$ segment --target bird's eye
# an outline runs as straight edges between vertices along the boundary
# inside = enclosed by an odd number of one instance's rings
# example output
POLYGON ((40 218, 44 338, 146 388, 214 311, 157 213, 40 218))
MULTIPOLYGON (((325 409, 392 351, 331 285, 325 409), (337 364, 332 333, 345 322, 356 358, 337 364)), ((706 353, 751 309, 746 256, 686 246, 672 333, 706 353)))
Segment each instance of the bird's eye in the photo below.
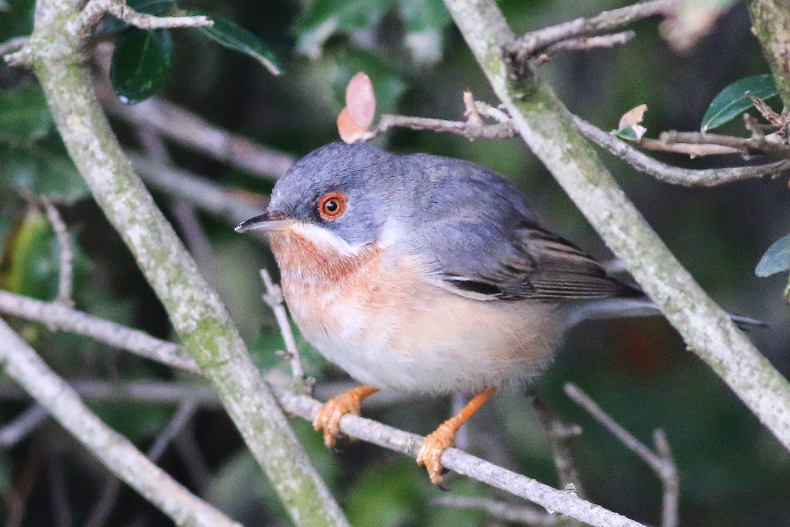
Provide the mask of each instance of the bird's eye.
POLYGON ((331 221, 337 219, 345 213, 347 206, 348 198, 344 193, 335 191, 324 194, 319 200, 318 205, 318 212, 322 219, 331 221))

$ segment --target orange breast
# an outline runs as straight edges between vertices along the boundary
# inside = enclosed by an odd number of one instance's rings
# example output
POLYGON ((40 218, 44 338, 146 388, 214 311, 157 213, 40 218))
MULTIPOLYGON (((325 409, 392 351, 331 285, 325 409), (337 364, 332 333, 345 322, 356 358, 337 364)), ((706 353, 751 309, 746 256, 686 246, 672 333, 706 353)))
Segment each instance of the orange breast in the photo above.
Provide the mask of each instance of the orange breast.
POLYGON ((271 246, 281 271, 283 291, 292 315, 309 341, 312 334, 335 335, 342 332, 343 324, 338 317, 343 317, 349 311, 360 307, 363 297, 369 297, 382 263, 382 250, 372 245, 361 249, 357 254, 347 255, 339 252, 328 243, 314 242, 302 235, 291 231, 272 232, 270 238, 271 246))

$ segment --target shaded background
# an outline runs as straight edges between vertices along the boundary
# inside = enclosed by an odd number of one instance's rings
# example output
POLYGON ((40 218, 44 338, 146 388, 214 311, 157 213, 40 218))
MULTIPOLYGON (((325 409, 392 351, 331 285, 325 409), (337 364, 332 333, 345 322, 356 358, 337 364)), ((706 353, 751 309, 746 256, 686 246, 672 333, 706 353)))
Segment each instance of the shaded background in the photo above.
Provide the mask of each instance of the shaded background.
MULTIPOLYGON (((388 1, 245 2, 233 0, 222 3, 191 1, 180 6, 221 14, 260 36, 277 53, 286 73, 275 78, 251 59, 224 49, 189 30, 175 30, 174 70, 161 95, 217 125, 297 156, 337 139, 335 124, 346 82, 356 71, 366 70, 376 86, 380 111, 459 120, 463 110, 461 92, 470 88, 478 100, 496 102, 488 85, 440 2, 388 1), (333 14, 342 22, 321 47, 310 44, 316 26, 333 14), (441 46, 408 47, 416 32, 441 46)), ((648 444, 655 428, 665 429, 681 475, 681 525, 786 525, 790 519, 790 456, 710 370, 685 349, 681 339, 661 318, 583 324, 572 332, 534 389, 567 421, 581 424, 585 433, 573 442, 574 458, 591 500, 637 520, 657 524, 662 492, 657 478, 644 464, 564 397, 562 383, 576 382, 625 427, 648 444)), ((55 193, 77 247, 75 301, 79 310, 143 329, 160 338, 173 337, 166 315, 120 240, 85 193, 52 128, 31 74, 0 66, 0 287, 50 301, 57 292, 58 249, 48 222, 25 198, 26 192, 55 193), (42 115, 38 124, 19 130, 20 114, 34 110, 42 115)), ((789 369, 787 307, 781 297, 785 276, 757 279, 752 271, 767 247, 790 230, 787 177, 743 182, 712 189, 675 188, 652 180, 602 153, 620 183, 661 237, 710 294, 728 310, 769 321, 771 327, 750 332, 759 348, 785 375, 789 369)), ((768 72, 742 2, 720 17, 710 33, 685 55, 675 53, 659 38, 655 19, 633 25, 639 37, 623 48, 560 54, 540 69, 570 110, 606 130, 615 128, 622 112, 646 102, 649 137, 667 129, 696 130, 709 102, 726 84, 745 76, 768 72)), ((293 425, 355 526, 493 525, 483 514, 433 505, 441 494, 412 461, 369 445, 351 444, 338 454, 327 451, 307 424, 294 419, 293 425)), ((22 510, 21 525, 84 525, 110 478, 102 467, 55 424, 47 421, 30 436, 0 455, 0 506, 10 526, 22 510)), ((284 525, 289 522, 225 414, 218 409, 202 408, 184 435, 194 442, 167 450, 161 464, 166 470, 246 525, 284 525)), ((521 185, 549 226, 599 258, 612 257, 556 183, 519 140, 470 142, 454 136, 398 130, 376 142, 398 152, 427 152, 472 160, 501 172, 521 185)), ((277 271, 267 247, 248 236, 237 236, 227 222, 201 214, 201 224, 213 250, 200 256, 218 271, 213 277, 261 368, 286 370, 274 351, 283 347, 271 314, 261 300, 260 266, 277 271)), ((467 426, 467 450, 549 484, 558 485, 539 419, 522 393, 498 394, 467 426)), ((14 325, 59 374, 74 380, 132 381, 189 379, 164 368, 77 336, 50 333, 45 327, 13 319, 14 325)), ((116 401, 90 403, 99 415, 145 450, 174 414, 174 406, 142 404, 119 395, 116 401)), ((499 3, 517 33, 623 5, 620 1, 506 1, 499 3)), ((423 399, 364 412, 370 417, 420 434, 428 433, 450 414, 450 400, 423 399)), ((266 194, 272 185, 175 144, 167 143, 174 163, 232 188, 266 194)), ((168 520, 125 487, 111 509, 106 525, 168 525, 168 520)), ((32 1, 0 0, 0 42, 31 31, 32 1)), ((308 372, 328 384, 346 377, 303 344, 308 372)), ((453 476, 448 483, 452 493, 509 498, 470 480, 453 476)), ((693 160, 664 154, 662 161, 699 168, 742 163, 738 156, 693 160)), ((0 391, 0 424, 7 423, 28 406, 0 391)), ((113 121, 120 139, 131 149, 141 148, 131 126, 113 121)), ((173 212, 171 196, 154 192, 167 215, 173 212)), ((743 135, 735 121, 725 131, 743 135)))

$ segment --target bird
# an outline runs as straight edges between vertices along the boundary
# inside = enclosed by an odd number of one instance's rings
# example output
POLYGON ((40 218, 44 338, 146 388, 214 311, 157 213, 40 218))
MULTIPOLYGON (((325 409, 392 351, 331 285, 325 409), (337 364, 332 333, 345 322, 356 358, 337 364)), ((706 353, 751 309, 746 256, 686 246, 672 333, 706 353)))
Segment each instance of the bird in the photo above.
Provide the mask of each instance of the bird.
POLYGON ((659 311, 639 287, 607 274, 600 263, 570 242, 546 229, 520 189, 505 177, 469 161, 424 154, 398 155, 368 143, 332 143, 307 154, 276 181, 266 211, 237 225, 236 232, 264 229, 280 271, 281 285, 290 314, 308 343, 362 384, 324 403, 313 422, 330 448, 341 435, 339 421, 347 413, 359 415, 361 402, 382 388, 439 396, 452 393, 475 394, 463 410, 440 425, 425 441, 417 458, 435 485, 442 483, 441 457, 463 424, 499 389, 528 381, 543 371, 568 328, 587 318, 654 314, 659 311))

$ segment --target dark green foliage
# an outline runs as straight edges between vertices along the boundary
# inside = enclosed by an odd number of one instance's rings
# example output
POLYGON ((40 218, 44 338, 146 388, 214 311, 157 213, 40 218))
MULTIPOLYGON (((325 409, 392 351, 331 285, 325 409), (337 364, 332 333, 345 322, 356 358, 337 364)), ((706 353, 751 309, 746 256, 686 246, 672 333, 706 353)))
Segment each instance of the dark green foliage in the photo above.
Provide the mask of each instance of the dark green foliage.
POLYGON ((778 92, 771 74, 764 74, 743 78, 729 85, 720 92, 712 101, 702 120, 701 127, 703 132, 720 126, 738 116, 753 106, 750 95, 764 100, 775 96, 778 92))
POLYGON ((112 62, 111 77, 113 86, 121 101, 128 104, 133 104, 146 99, 161 89, 169 77, 172 64, 173 45, 170 31, 166 29, 144 30, 133 28, 127 28, 118 38, 112 62))

